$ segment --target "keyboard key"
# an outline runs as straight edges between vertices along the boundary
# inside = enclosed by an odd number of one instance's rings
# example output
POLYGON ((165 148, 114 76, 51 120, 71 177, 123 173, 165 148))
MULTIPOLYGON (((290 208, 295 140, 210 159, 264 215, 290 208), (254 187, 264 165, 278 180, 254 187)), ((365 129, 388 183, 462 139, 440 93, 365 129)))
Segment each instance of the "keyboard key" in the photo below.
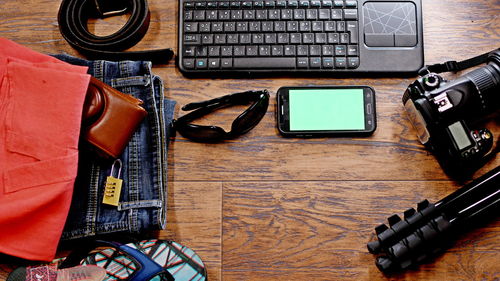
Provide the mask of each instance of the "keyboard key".
POLYGON ((234 58, 233 65, 235 69, 294 69, 296 65, 295 58, 287 57, 270 57, 260 60, 252 58, 234 58))
POLYGON ((299 2, 299 6, 304 8, 308 8, 310 5, 309 0, 300 0, 299 2))
POLYGON ((298 21, 288 21, 287 24, 287 31, 290 32, 294 32, 298 31, 298 27, 299 27, 298 21))
POLYGON ((297 8, 298 6, 298 1, 296 0, 289 0, 288 3, 288 7, 293 8, 297 8))
POLYGON ((196 59, 196 68, 199 69, 206 69, 207 67, 207 59, 196 59))
POLYGON ((335 48, 335 56, 345 56, 346 54, 346 46, 344 45, 336 45, 335 48))
POLYGON ((343 11, 344 15, 344 19, 349 20, 353 20, 357 19, 357 9, 344 9, 343 11))
POLYGON ((297 20, 301 20, 305 19, 305 10, 303 9, 298 9, 294 10, 294 19, 297 20))
POLYGON ((220 53, 221 51, 221 56, 225 57, 229 57, 233 55, 233 50, 232 46, 223 46, 222 48, 221 46, 220 53))
POLYGON ((301 45, 297 46, 297 55, 300 56, 308 56, 309 50, 309 49, 308 45, 301 45))
POLYGON ((359 57, 348 57, 347 60, 347 67, 350 68, 355 68, 359 67, 359 57))
POLYGON ((290 43, 295 44, 301 44, 302 42, 302 34, 300 33, 294 33, 290 34, 290 43))
POLYGON ((281 10, 281 19, 284 20, 291 20, 293 17, 293 13, 291 9, 285 9, 281 10))
POLYGON ((356 45, 348 45, 347 50, 347 55, 350 56, 356 56, 360 55, 358 53, 358 46, 356 45))
POLYGON ((333 3, 334 7, 343 7, 344 5, 344 4, 343 0, 334 0, 333 3))
POLYGON ((184 68, 189 69, 194 69, 195 67, 195 59, 183 59, 183 64, 184 68))
POLYGON ((287 33, 279 33, 277 37, 277 43, 280 44, 288 44, 289 42, 289 34, 287 33))
POLYGON ((331 0, 323 0, 322 3, 322 7, 326 8, 330 8, 333 7, 333 4, 331 0))
POLYGON ((323 44, 327 43, 327 34, 325 33, 316 33, 315 36, 315 44, 323 44))
POLYGON ((322 48, 322 55, 325 56, 333 56, 334 54, 333 46, 331 45, 323 45, 322 48))
POLYGON ((259 56, 270 56, 271 54, 271 47, 268 45, 262 45, 260 46, 259 47, 259 56))
POLYGON ((251 44, 251 35, 249 34, 242 34, 238 35, 240 36, 240 44, 251 44))
POLYGON ((322 53, 321 46, 319 45, 310 45, 309 48, 309 55, 312 56, 321 56, 321 51, 322 53))
POLYGON ((336 30, 336 22, 334 21, 328 21, 324 22, 324 31, 329 32, 335 32, 336 30))
POLYGON ((264 0, 264 7, 269 8, 273 8, 275 5, 275 1, 270 0, 266 0, 265 2, 264 0))
POLYGON ((197 46, 196 49, 196 56, 200 57, 204 57, 207 56, 208 52, 207 53, 208 48, 205 46, 197 46))
POLYGON ((340 43, 343 44, 347 44, 351 43, 349 41, 349 34, 347 33, 340 33, 340 43))
POLYGON ((310 57, 310 61, 309 64, 310 68, 321 68, 322 62, 322 61, 321 57, 312 57, 311 59, 310 57))
MULTIPOLYGON (((258 47, 256 46, 246 46, 246 52, 247 56, 257 56, 258 54, 258 47)), ((235 61, 236 63, 236 58, 235 61)))
POLYGON ((335 68, 345 68, 346 66, 346 58, 344 57, 337 57, 333 60, 335 60, 335 68))
POLYGON ((216 57, 220 56, 220 46, 210 46, 208 49, 208 56, 212 57, 216 57))
POLYGON ((328 68, 332 69, 334 66, 334 61, 333 57, 323 57, 322 62, 323 69, 324 68, 328 68))
POLYGON ((202 44, 213 44, 213 34, 204 34, 206 35, 202 35, 202 44))
POLYGON ((201 35, 199 34, 194 34, 192 35, 184 35, 184 41, 183 41, 185 45, 197 45, 201 44, 201 35))
POLYGON ((315 32, 322 32, 323 30, 323 22, 321 21, 313 21, 312 24, 312 31, 315 32))
POLYGON ((193 12, 193 16, 194 20, 205 20, 205 11, 203 10, 196 10, 193 12))
POLYGON ((285 45, 284 50, 284 55, 287 56, 296 56, 296 46, 294 45, 285 45))
POLYGON ((342 20, 342 10, 340 9, 332 9, 331 12, 331 19, 336 20, 342 20))
POLYGON ((226 9, 224 8, 229 8, 230 5, 229 2, 225 1, 223 2, 218 2, 218 7, 221 8, 226 9))
POLYGON ((236 56, 245 56, 245 51, 246 47, 244 46, 234 46, 233 51, 233 55, 236 56))
POLYGON ((196 8, 199 9, 205 8, 207 3, 205 2, 196 2, 195 5, 196 8))
POLYGON ((318 8, 321 7, 321 1, 317 0, 314 0, 310 1, 310 6, 314 8, 318 8))
POLYGON ((196 48, 195 46, 186 46, 183 51, 183 56, 188 57, 193 57, 195 56, 196 48))
POLYGON ((211 69, 216 69, 220 68, 220 59, 218 58, 210 58, 208 61, 208 67, 211 69))
POLYGON ((344 21, 340 21, 338 22, 337 23, 337 32, 344 32, 345 30, 345 23, 344 21))
POLYGON ((357 1, 355 0, 346 0, 345 2, 345 6, 351 8, 355 8, 357 5, 357 1))
POLYGON ((277 40, 276 39, 276 34, 266 34, 264 37, 264 42, 267 44, 276 44, 277 40))
POLYGON ((272 56, 283 56, 283 46, 279 45, 274 45, 276 46, 272 46, 271 50, 272 56))
POLYGON ((305 33, 302 35, 303 39, 303 43, 306 44, 313 44, 314 42, 314 34, 312 33, 305 33))
POLYGON ((196 22, 188 22, 184 23, 184 32, 187 33, 194 33, 198 32, 198 23, 196 22))
POLYGON ((339 42, 339 34, 337 33, 328 33, 327 35, 328 39, 328 43, 331 44, 338 44, 339 42))
POLYGON ((254 1, 253 4, 254 7, 257 8, 263 8, 264 6, 264 2, 262 1, 254 1))
POLYGON ((308 68, 309 66, 309 61, 307 57, 298 57, 297 60, 297 68, 308 68))
POLYGON ((224 69, 231 69, 233 66, 232 58, 222 58, 221 61, 221 67, 224 69))
POLYGON ((322 20, 326 20, 330 19, 330 9, 320 9, 319 11, 318 18, 322 20))
POLYGON ((306 19, 311 20, 316 20, 318 16, 318 12, 317 9, 308 9, 306 12, 306 19))
POLYGON ((358 42, 359 33, 358 32, 358 22, 354 21, 347 21, 347 30, 350 34, 350 43, 355 44, 359 43, 358 42))
POLYGON ((237 34, 228 34, 227 37, 227 44, 238 44, 239 42, 239 35, 237 34))
POLYGON ((280 1, 276 1, 276 7, 282 8, 286 7, 286 1, 284 0, 278 0, 280 1))

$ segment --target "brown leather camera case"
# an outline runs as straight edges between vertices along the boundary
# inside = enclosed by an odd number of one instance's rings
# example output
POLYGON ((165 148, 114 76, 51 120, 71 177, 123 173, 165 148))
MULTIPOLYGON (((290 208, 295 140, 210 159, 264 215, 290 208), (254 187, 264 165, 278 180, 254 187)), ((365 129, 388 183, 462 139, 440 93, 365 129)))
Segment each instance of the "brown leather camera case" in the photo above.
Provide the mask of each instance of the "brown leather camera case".
POLYGON ((107 157, 118 158, 125 148, 136 129, 147 114, 147 112, 141 105, 142 101, 119 91, 91 76, 90 83, 88 89, 83 110, 82 125, 82 135, 85 140, 96 148, 98 153, 107 157))

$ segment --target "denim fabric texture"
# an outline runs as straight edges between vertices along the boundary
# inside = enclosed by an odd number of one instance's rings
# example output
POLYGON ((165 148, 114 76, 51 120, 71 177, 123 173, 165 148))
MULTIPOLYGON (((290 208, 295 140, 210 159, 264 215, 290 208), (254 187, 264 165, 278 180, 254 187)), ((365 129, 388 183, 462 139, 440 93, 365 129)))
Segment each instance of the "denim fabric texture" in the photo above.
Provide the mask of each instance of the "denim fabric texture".
POLYGON ((124 93, 129 94, 143 101, 143 107, 147 110, 148 114, 135 133, 120 158, 123 164, 120 177, 123 181, 119 205, 115 206, 107 205, 102 203, 106 178, 110 175, 112 163, 106 163, 97 160, 93 155, 82 150, 80 154, 78 171, 72 203, 62 238, 66 240, 120 232, 135 234, 148 230, 156 230, 165 228, 166 220, 167 174, 167 155, 170 125, 172 121, 175 101, 163 98, 163 80, 151 73, 151 63, 143 61, 127 61, 113 62, 100 60, 96 61, 88 61, 65 55, 54 56, 72 64, 88 66, 91 75, 124 93))

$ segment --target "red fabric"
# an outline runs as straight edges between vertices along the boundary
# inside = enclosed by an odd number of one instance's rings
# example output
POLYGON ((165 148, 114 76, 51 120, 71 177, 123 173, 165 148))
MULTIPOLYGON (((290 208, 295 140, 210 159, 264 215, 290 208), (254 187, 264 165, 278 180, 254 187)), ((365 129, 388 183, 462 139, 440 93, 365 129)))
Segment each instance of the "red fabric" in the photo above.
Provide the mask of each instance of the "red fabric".
POLYGON ((54 258, 59 240, 65 223, 71 201, 74 181, 77 173, 78 155, 78 143, 83 103, 90 77, 86 74, 87 68, 70 65, 47 55, 40 54, 6 39, 0 37, 0 252, 27 259, 49 261, 54 258))

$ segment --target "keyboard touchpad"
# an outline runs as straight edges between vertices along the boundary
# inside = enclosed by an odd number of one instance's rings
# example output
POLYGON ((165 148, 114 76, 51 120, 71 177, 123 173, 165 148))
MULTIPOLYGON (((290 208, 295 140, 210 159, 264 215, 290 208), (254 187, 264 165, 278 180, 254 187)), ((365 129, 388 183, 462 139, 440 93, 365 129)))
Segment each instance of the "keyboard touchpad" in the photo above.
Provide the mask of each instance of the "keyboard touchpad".
POLYGON ((409 2, 366 2, 363 6, 363 16, 364 24, 363 31, 365 44, 370 47, 411 47, 416 46, 417 42, 416 8, 414 4, 409 2))

